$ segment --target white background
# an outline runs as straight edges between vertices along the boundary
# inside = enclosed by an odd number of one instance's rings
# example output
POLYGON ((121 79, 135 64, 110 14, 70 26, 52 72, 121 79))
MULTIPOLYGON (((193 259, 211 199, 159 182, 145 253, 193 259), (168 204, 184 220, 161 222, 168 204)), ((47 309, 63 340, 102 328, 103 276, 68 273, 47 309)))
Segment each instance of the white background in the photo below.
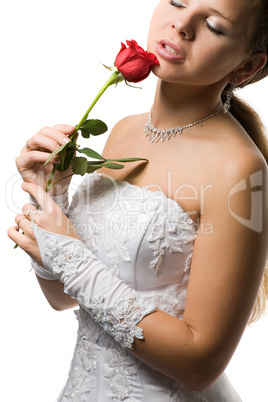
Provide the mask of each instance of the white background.
MULTIPOLYGON (((99 61, 111 66, 120 47, 120 42, 134 38, 145 48, 149 22, 156 0, 115 1, 57 0, 40 1, 36 0, 9 0, 0 4, 1 70, 0 78, 1 104, 1 218, 1 333, 1 400, 8 402, 22 401, 33 402, 51 402, 55 400, 66 378, 75 340, 76 324, 72 311, 57 313, 50 308, 38 287, 34 274, 29 272, 29 258, 20 250, 13 251, 13 244, 6 236, 7 228, 13 224, 15 214, 20 212, 20 207, 27 201, 27 197, 20 188, 21 183, 15 167, 14 161, 26 140, 43 126, 58 123, 77 124, 93 98, 110 73, 101 66, 99 61)), ((230 378, 244 402, 267 401, 267 372, 268 350, 267 346, 268 316, 247 330, 227 370, 230 378)), ((125 115, 150 110, 156 79, 152 76, 142 83, 142 90, 128 88, 122 84, 116 89, 110 87, 94 111, 94 118, 104 118, 110 129, 115 122, 125 115)), ((268 122, 266 102, 264 96, 268 89, 268 84, 267 80, 241 93, 258 111, 267 126, 268 122)), ((91 147, 101 152, 106 136, 90 142, 91 147)))

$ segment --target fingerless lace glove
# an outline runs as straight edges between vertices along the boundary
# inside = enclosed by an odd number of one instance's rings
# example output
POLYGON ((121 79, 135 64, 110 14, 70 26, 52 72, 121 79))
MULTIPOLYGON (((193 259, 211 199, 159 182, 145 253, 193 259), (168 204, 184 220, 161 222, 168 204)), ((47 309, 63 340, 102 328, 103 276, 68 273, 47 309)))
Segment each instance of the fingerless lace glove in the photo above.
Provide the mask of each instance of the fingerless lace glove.
MULTIPOLYGON (((39 277, 40 277, 47 280, 57 280, 57 277, 48 269, 42 266, 33 260, 31 260, 31 267, 39 277)), ((57 204, 62 210, 64 214, 67 214, 69 202, 68 199, 68 192, 66 192, 61 195, 53 196, 51 197, 57 204)), ((30 195, 30 197, 29 202, 35 206, 36 206, 37 208, 38 204, 34 198, 30 195)))
POLYGON ((141 298, 137 292, 124 284, 120 279, 113 275, 107 267, 80 241, 71 237, 51 233, 39 228, 36 224, 32 225, 38 243, 44 267, 63 283, 65 292, 77 300, 82 307, 118 342, 124 347, 131 348, 135 337, 139 339, 144 339, 142 329, 136 326, 145 316, 155 311, 155 306, 151 304, 145 299, 141 298))

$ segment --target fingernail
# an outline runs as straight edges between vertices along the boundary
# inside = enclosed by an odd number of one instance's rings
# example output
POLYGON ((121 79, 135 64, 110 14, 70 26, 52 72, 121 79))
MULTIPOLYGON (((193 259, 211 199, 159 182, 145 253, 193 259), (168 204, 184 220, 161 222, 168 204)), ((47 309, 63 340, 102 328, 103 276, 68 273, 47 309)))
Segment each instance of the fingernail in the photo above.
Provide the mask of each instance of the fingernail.
POLYGON ((63 137, 62 139, 63 143, 66 143, 70 142, 70 139, 67 137, 63 137))

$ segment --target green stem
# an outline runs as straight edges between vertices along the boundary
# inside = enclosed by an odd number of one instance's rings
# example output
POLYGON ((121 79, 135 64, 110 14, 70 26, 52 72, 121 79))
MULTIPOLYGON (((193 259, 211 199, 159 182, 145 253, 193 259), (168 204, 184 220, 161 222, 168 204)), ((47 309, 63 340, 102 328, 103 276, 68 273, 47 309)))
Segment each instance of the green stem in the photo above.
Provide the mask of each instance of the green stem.
POLYGON ((90 112, 102 95, 106 90, 108 87, 116 83, 116 79, 117 77, 120 73, 119 71, 115 71, 106 82, 100 90, 91 104, 82 118, 76 127, 76 132, 71 135, 70 140, 71 140, 75 137, 76 133, 87 118, 90 112))
MULTIPOLYGON (((102 87, 91 104, 82 118, 76 127, 76 129, 74 133, 70 136, 70 141, 74 140, 74 144, 76 142, 75 137, 76 139, 77 133, 78 131, 86 119, 87 119, 88 115, 97 102, 109 86, 110 86, 116 83, 117 79, 117 78, 120 73, 119 71, 115 71, 109 78, 106 82, 102 87)), ((45 189, 47 193, 52 186, 53 186, 52 181, 55 174, 57 170, 55 164, 54 167, 51 173, 45 189)))
POLYGON ((57 170, 56 166, 55 164, 51 172, 46 186, 45 191, 48 192, 52 186, 52 181, 55 174, 57 170))
POLYGON ((73 176, 75 174, 73 173, 69 175, 64 177, 64 178, 61 179, 53 183, 53 185, 51 187, 68 178, 73 176))

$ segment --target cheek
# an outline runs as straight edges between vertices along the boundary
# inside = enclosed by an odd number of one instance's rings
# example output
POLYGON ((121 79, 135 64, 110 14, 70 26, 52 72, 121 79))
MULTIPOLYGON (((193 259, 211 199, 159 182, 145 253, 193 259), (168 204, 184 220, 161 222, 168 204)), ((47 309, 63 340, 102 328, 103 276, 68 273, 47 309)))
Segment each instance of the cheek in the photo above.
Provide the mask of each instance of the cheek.
MULTIPOLYGON (((238 67, 241 62, 242 58, 237 51, 237 47, 232 48, 231 50, 230 46, 222 47, 218 48, 212 48, 209 52, 205 51, 200 54, 199 58, 200 66, 201 70, 211 76, 216 76, 214 77, 220 79, 224 76, 229 74, 232 71, 238 67), (231 54, 234 57, 230 57, 231 54)), ((198 55, 196 55, 196 59, 198 59, 198 55)))
MULTIPOLYGON (((164 26, 164 22, 163 21, 164 17, 163 10, 162 2, 160 2, 160 3, 156 8, 153 14, 150 25, 147 40, 147 46, 154 47, 156 42, 157 42, 159 34, 164 26)), ((147 49, 154 52, 154 49, 148 49, 150 48, 147 49)))

